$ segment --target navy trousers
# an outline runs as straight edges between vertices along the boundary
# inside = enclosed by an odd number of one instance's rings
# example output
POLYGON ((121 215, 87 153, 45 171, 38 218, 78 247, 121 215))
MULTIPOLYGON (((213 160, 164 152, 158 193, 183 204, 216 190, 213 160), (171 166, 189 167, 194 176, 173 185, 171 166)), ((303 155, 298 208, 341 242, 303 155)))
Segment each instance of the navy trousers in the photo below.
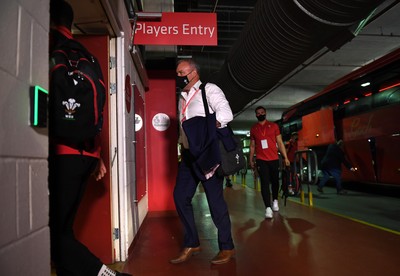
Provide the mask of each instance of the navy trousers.
MULTIPOLYGON (((191 163, 190 158, 185 158, 185 154, 183 154, 183 159, 179 166, 179 168, 176 183, 174 190, 174 199, 177 212, 184 227, 184 247, 198 247, 200 243, 194 217, 192 201, 199 183, 199 181, 191 167, 191 163)), ((230 250, 234 248, 231 232, 231 223, 228 210, 227 205, 224 199, 223 190, 223 177, 219 177, 215 175, 202 183, 208 203, 212 219, 218 231, 218 245, 220 250, 230 250)))

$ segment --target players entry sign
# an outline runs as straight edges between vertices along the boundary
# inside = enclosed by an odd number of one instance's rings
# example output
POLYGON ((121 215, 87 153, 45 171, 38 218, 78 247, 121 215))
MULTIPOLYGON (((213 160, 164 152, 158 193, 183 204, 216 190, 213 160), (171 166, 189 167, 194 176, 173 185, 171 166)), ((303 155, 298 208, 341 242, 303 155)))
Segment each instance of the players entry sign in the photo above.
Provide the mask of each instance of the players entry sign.
POLYGON ((213 46, 217 45, 217 22, 216 13, 180 13, 164 12, 161 17, 161 21, 143 21, 139 18, 136 24, 134 40, 134 44, 139 45, 188 45, 213 46))

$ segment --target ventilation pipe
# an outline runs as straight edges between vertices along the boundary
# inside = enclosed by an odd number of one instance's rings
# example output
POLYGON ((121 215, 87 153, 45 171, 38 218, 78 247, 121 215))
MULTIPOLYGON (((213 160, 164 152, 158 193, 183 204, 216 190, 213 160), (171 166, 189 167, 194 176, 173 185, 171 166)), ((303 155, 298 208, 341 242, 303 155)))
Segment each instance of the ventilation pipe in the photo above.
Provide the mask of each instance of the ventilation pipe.
POLYGON ((219 73, 211 80, 221 87, 230 103, 234 113, 239 112, 249 103, 265 94, 284 77, 324 47, 335 50, 354 37, 348 29, 369 15, 383 1, 369 0, 270 0, 259 0, 248 20, 239 38, 231 50, 219 73))

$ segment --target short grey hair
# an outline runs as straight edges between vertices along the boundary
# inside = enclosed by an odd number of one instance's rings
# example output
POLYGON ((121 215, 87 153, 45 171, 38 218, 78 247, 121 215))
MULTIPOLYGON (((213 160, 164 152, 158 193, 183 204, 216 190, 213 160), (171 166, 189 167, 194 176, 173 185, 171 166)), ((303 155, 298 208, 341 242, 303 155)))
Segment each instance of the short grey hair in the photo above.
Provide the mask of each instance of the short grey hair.
POLYGON ((183 62, 188 62, 191 67, 192 68, 196 70, 199 76, 200 76, 200 67, 198 63, 193 59, 189 58, 184 58, 186 59, 181 59, 177 61, 177 65, 178 65, 183 62))

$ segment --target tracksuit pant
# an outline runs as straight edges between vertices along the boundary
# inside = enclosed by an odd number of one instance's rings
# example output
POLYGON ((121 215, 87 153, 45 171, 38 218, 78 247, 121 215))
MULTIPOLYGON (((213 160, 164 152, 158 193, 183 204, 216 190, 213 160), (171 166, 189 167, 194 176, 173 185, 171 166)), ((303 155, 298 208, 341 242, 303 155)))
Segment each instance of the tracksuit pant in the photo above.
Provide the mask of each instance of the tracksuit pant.
POLYGON ((96 276, 103 264, 99 259, 90 252, 88 248, 81 243, 74 237, 73 226, 76 214, 87 185, 87 180, 97 164, 98 160, 97 158, 80 155, 51 155, 49 158, 49 181, 50 203, 50 222, 51 244, 51 257, 56 266, 57 276, 63 276, 72 275, 76 276, 80 275, 85 276, 96 276))

